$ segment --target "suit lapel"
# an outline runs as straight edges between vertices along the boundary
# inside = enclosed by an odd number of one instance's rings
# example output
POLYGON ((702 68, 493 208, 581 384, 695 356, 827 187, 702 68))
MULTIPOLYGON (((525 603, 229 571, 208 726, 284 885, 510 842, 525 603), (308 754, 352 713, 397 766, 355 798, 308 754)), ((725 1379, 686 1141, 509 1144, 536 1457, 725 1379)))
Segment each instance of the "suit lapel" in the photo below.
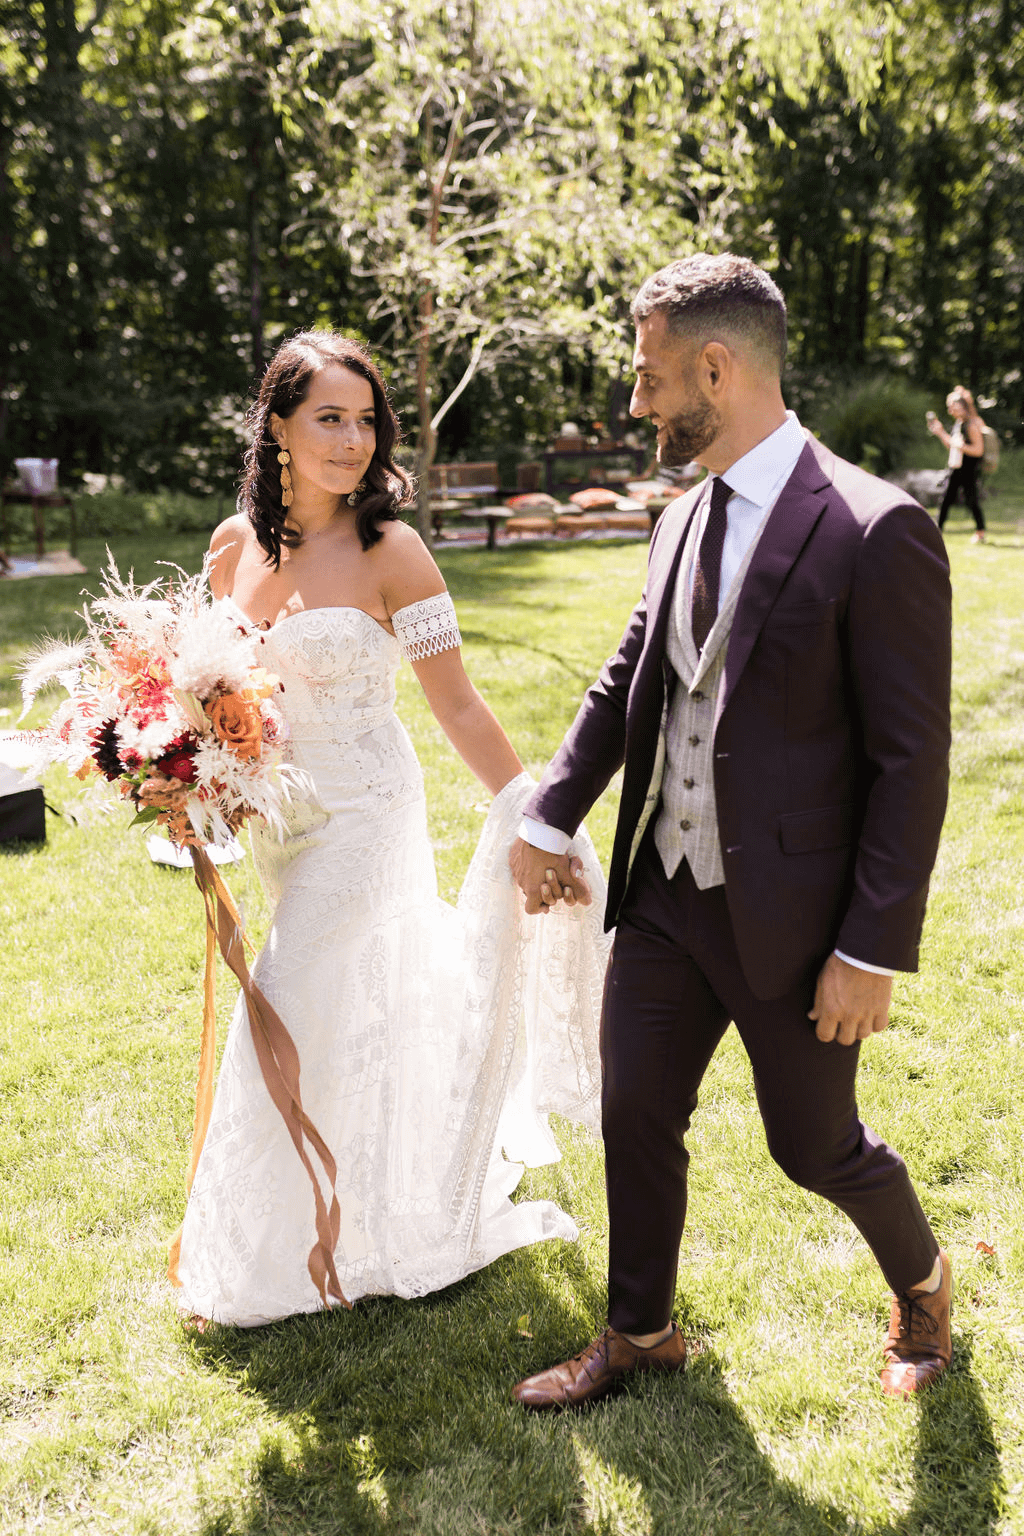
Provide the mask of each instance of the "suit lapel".
MULTIPOLYGON (((692 517, 700 496, 698 489, 665 511, 655 535, 657 542, 651 552, 647 584, 648 621, 644 644, 627 700, 627 730, 625 771, 616 834, 616 850, 622 838, 629 839, 642 813, 645 799, 657 766, 661 729, 673 672, 665 648, 666 632, 671 615, 676 579, 692 517)), ((628 839, 622 850, 624 857, 629 849, 628 839)))
POLYGON ((809 441, 771 513, 755 552, 739 595, 725 661, 723 680, 718 699, 717 718, 721 716, 748 660, 759 633, 784 581, 825 509, 826 499, 822 493, 831 482, 827 451, 809 441), (826 462, 819 464, 818 451, 826 462))
MULTIPOLYGON (((668 524, 659 536, 658 560, 652 562, 649 573, 648 592, 649 625, 645 645, 645 652, 652 662, 656 660, 664 667, 668 666, 665 643, 667 627, 670 623, 679 569, 691 524, 700 500, 703 483, 696 488, 689 506, 682 502, 678 504, 678 518, 675 528, 668 524), (664 560, 660 557, 662 544, 665 548, 664 560)), ((670 515, 672 508, 662 517, 670 515)))

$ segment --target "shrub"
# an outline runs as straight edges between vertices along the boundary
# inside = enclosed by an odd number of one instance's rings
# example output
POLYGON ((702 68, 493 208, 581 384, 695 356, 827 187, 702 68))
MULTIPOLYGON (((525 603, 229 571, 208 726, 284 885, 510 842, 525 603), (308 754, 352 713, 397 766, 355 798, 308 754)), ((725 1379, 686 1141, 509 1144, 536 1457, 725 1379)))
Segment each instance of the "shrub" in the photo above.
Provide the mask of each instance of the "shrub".
POLYGON ((902 378, 884 375, 859 381, 837 389, 830 400, 819 404, 814 429, 823 441, 838 455, 875 473, 887 475, 903 467, 910 461, 918 465, 932 462, 935 453, 929 451, 933 442, 925 426, 925 412, 933 402, 927 392, 910 387, 902 378))
MULTIPOLYGON (((208 533, 235 509, 229 496, 194 496, 162 489, 154 492, 136 492, 108 488, 96 494, 75 493, 75 516, 79 538, 112 537, 148 533, 208 533)), ((13 549, 32 546, 35 537, 31 506, 14 503, 5 508, 8 544, 13 549)), ((52 507, 46 511, 46 539, 51 547, 70 538, 70 518, 66 507, 52 507)))
POLYGON ((227 497, 199 497, 161 489, 154 492, 127 492, 107 490, 95 495, 77 497, 76 510, 80 533, 85 536, 107 536, 154 531, 173 533, 208 532, 233 511, 233 505, 227 497))

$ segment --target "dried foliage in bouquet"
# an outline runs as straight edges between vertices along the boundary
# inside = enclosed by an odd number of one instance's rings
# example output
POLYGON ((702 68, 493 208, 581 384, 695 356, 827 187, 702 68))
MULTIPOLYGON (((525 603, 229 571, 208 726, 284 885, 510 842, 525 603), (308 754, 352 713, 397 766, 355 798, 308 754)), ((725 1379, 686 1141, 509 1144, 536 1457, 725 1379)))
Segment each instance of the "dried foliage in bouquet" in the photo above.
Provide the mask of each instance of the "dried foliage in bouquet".
MULTIPOLYGON (((90 598, 81 615, 87 633, 79 640, 44 640, 22 667, 23 718, 41 689, 59 682, 68 695, 43 727, 6 737, 19 765, 34 773, 59 762, 80 780, 92 782, 92 801, 122 798, 135 808, 131 825, 159 823, 178 846, 188 846, 206 911, 207 943, 203 1025, 188 1189, 195 1173, 212 1109, 215 1056, 214 965, 217 946, 243 989, 252 1036, 267 1090, 282 1115, 314 1190, 317 1238, 309 1257, 309 1271, 324 1303, 345 1302, 333 1261, 340 1223, 334 1157, 301 1106, 298 1054, 287 1028, 249 973, 240 921, 228 891, 205 849, 225 845, 249 818, 257 817, 283 834, 285 802, 308 789, 306 778, 286 760, 287 726, 275 703, 281 682, 257 664, 257 640, 227 605, 211 598, 207 562, 197 576, 172 566, 175 576, 137 587, 131 574, 123 581, 109 553, 100 596, 90 598), (321 1164, 319 1177, 310 1154, 321 1164)), ((172 1241, 168 1274, 176 1284, 180 1230, 172 1241)))
POLYGON ((135 823, 159 822, 178 845, 223 845, 253 815, 280 829, 282 806, 303 779, 282 757, 288 730, 274 702, 281 683, 256 664, 255 643, 226 605, 211 600, 205 572, 193 577, 175 567, 177 578, 140 587, 122 579, 111 560, 99 595, 82 610, 87 635, 78 641, 44 640, 27 659, 22 672, 23 719, 39 691, 57 681, 69 693, 45 726, 33 733, 24 760, 34 770, 59 761, 80 779, 111 787, 136 807, 135 823))

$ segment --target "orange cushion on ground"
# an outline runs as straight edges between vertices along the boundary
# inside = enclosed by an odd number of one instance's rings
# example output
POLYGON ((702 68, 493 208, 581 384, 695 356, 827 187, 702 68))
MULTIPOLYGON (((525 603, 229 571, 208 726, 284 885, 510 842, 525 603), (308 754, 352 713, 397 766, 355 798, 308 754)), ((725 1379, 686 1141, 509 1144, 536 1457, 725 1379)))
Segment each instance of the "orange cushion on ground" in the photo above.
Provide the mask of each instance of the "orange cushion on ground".
POLYGON ((547 511, 556 512, 560 504, 554 497, 546 493, 537 491, 519 494, 506 499, 504 504, 518 513, 523 513, 547 511))
POLYGON ((523 515, 517 515, 506 520, 504 526, 505 535, 526 533, 541 534, 552 534, 555 530, 555 519, 551 517, 538 515, 533 516, 523 515))
POLYGON ((570 535, 587 530, 598 530, 603 529, 607 526, 606 517, 604 513, 584 512, 584 513, 560 515, 557 519, 557 533, 570 535))
POLYGON ((651 529, 650 515, 646 512, 630 511, 617 511, 604 514, 606 528, 621 531, 636 531, 650 533, 651 529))
POLYGON ((619 498, 619 493, 602 488, 586 488, 572 494, 569 499, 573 503, 586 511, 596 511, 602 509, 610 509, 615 507, 619 498))

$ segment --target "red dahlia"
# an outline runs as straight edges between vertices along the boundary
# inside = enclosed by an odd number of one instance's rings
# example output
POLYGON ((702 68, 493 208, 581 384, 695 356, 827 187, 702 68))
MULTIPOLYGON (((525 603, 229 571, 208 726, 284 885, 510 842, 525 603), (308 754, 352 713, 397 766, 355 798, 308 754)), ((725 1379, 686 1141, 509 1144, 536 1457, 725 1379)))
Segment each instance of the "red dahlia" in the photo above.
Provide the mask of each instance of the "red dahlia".
POLYGON ((170 753, 161 758, 155 763, 155 767, 162 773, 183 783, 194 783, 197 778, 194 755, 184 750, 180 750, 170 753))

